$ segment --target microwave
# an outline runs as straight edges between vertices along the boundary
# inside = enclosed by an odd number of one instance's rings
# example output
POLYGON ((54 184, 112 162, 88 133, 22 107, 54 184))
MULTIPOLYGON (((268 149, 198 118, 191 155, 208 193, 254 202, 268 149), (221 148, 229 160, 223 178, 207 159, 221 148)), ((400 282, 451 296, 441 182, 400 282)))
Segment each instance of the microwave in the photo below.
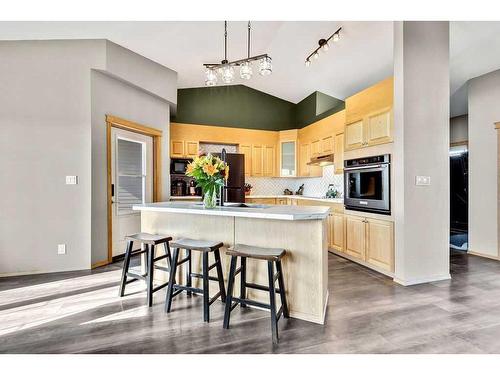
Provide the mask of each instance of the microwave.
POLYGON ((188 164, 192 161, 189 159, 171 159, 170 172, 172 174, 180 174, 184 175, 186 171, 188 164))
POLYGON ((347 209, 391 215, 390 192, 390 154, 376 156, 354 159, 344 161, 344 204, 347 209))

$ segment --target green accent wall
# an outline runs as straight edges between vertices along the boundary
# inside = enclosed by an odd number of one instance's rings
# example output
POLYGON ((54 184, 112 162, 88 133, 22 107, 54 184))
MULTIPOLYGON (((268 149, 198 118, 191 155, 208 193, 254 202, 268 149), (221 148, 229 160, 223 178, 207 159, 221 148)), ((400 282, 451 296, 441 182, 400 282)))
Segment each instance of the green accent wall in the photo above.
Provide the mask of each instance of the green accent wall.
POLYGON ((290 102, 243 85, 178 89, 177 112, 172 118, 173 122, 231 127, 266 130, 284 130, 301 128, 341 110, 345 108, 345 103, 341 100, 316 91, 297 104, 290 102))

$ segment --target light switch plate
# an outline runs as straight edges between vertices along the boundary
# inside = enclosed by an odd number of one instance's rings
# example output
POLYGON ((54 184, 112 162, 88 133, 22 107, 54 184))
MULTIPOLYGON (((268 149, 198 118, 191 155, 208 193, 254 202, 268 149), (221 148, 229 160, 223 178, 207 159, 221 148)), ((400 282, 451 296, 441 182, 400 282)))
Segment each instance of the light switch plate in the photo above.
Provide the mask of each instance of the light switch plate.
POLYGON ((66 176, 66 184, 69 185, 74 185, 78 184, 78 177, 76 176, 66 176))
POLYGON ((415 180, 415 184, 418 186, 426 186, 430 185, 430 176, 416 176, 415 180))
POLYGON ((62 255, 66 254, 66 245, 64 244, 58 244, 58 255, 62 255))

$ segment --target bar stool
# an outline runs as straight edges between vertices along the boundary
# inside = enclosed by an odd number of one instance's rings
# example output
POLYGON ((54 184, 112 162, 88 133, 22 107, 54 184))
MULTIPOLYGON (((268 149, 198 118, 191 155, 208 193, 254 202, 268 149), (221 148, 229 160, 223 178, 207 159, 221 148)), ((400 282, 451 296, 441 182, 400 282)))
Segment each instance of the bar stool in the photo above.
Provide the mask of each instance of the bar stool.
POLYGON ((226 295, 223 278, 221 258, 219 249, 224 245, 220 242, 200 240, 196 240, 184 238, 171 242, 171 246, 173 250, 172 261, 172 270, 170 276, 165 304, 165 312, 170 313, 173 297, 186 290, 189 297, 193 293, 199 293, 203 295, 203 317, 205 322, 209 322, 210 315, 209 310, 210 305, 220 296, 223 303, 226 301, 226 295), (200 251, 203 253, 202 258, 202 274, 192 272, 191 251, 200 251), (186 285, 176 284, 175 278, 177 267, 187 262, 186 285), (218 281, 219 285, 219 291, 210 300, 209 295, 209 281, 218 281), (192 287, 192 277, 203 279, 203 289, 192 287), (179 249, 186 249, 186 257, 179 261, 179 249), (213 252, 216 262, 209 266, 208 255, 213 252), (217 277, 209 276, 209 271, 215 267, 217 272, 217 277))
POLYGON ((236 244, 225 253, 231 256, 230 275, 229 273, 228 287, 223 326, 225 329, 229 329, 230 315, 232 310, 239 304, 243 307, 247 305, 268 309, 271 313, 271 319, 272 337, 273 343, 278 343, 279 339, 278 334, 278 320, 283 316, 289 319, 289 313, 286 298, 281 259, 286 254, 286 250, 277 248, 266 248, 241 244, 236 244), (246 258, 250 258, 267 261, 268 265, 268 272, 269 286, 267 286, 246 282, 246 258), (246 288, 256 289, 269 292, 270 304, 266 304, 252 300, 246 299, 246 288), (238 298, 233 296, 233 292, 235 277, 240 272, 240 297, 238 298), (276 310, 275 293, 280 294, 281 306, 277 312, 276 310), (240 268, 236 269, 237 261, 238 256, 241 260, 241 264, 240 268), (276 280, 278 281, 279 289, 274 288, 276 280), (276 266, 277 273, 274 273, 274 263, 276 266), (236 301, 233 305, 232 301, 236 301))
POLYGON ((125 286, 129 283, 140 279, 146 281, 147 289, 147 303, 150 308, 153 302, 153 293, 167 286, 168 282, 153 288, 154 270, 158 269, 169 272, 171 268, 171 256, 169 242, 173 238, 141 232, 133 235, 126 236, 127 244, 119 292, 119 296, 123 297, 125 293, 125 286), (146 274, 138 274, 129 270, 131 257, 146 253, 146 274), (164 244, 165 254, 155 258, 155 253, 156 245, 164 244), (132 251, 134 241, 144 245, 144 250, 142 246, 140 251, 132 251), (167 259, 168 267, 157 265, 155 263, 163 259, 167 259), (130 276, 131 280, 127 280, 130 276))

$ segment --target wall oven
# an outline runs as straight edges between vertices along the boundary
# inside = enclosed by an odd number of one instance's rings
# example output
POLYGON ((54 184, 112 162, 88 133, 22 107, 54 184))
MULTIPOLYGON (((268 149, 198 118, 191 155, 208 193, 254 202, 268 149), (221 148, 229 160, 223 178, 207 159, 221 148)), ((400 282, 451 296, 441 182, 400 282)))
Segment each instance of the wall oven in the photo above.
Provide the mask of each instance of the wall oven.
POLYGON ((344 193, 344 204, 347 209, 385 214, 390 215, 391 211, 390 200, 390 154, 347 160, 344 161, 344 182, 345 186, 344 193))

